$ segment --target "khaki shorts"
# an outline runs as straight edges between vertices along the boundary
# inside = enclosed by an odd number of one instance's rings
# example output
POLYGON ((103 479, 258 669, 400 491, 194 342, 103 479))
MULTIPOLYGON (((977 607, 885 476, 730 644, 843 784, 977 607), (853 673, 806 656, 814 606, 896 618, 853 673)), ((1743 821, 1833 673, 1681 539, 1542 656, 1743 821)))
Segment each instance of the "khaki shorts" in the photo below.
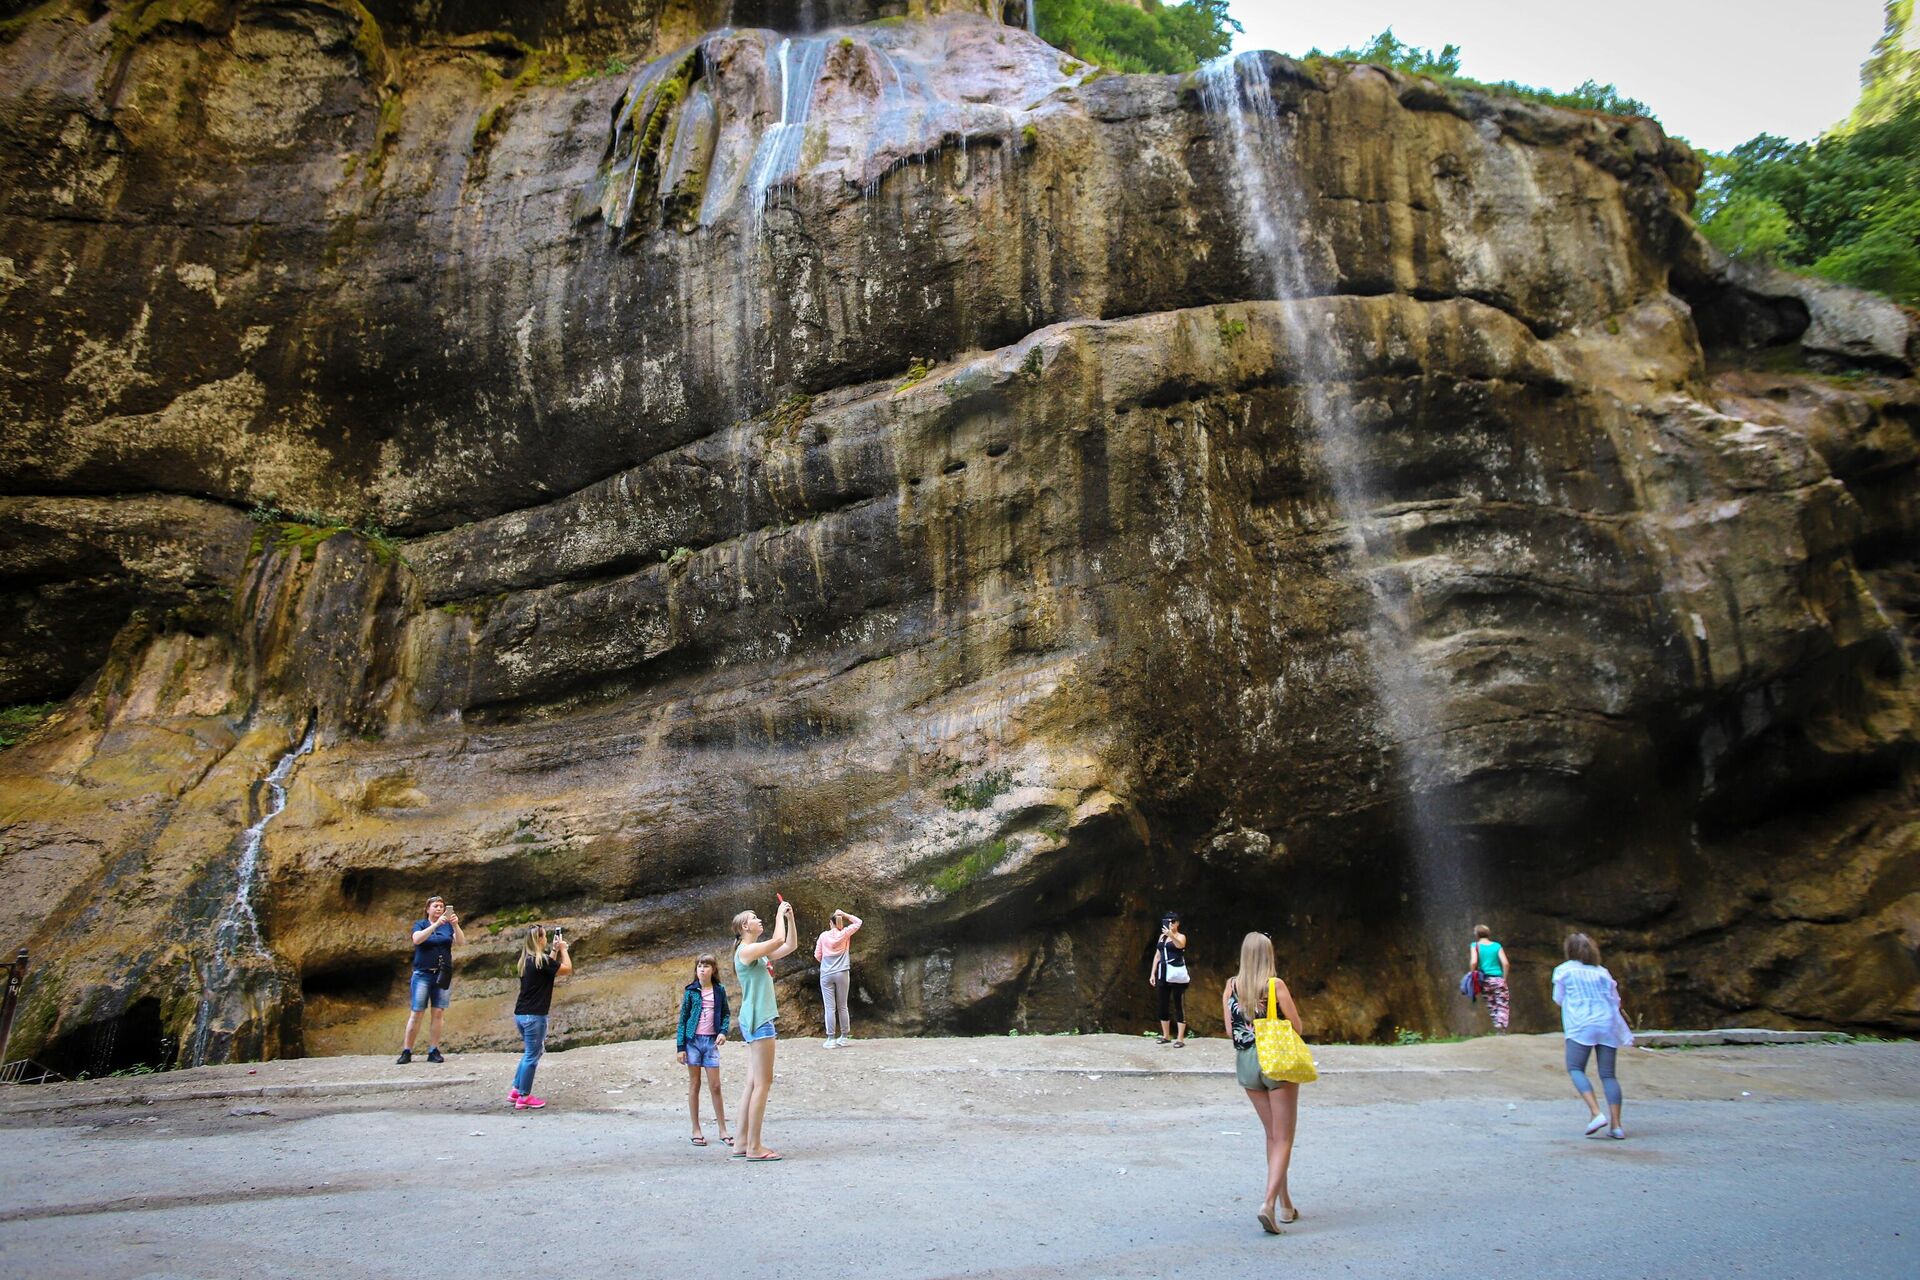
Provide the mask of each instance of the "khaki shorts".
POLYGON ((1243 1089, 1272 1091, 1287 1086, 1287 1082, 1273 1080, 1261 1074, 1257 1048, 1236 1049, 1236 1075, 1238 1082, 1243 1089))

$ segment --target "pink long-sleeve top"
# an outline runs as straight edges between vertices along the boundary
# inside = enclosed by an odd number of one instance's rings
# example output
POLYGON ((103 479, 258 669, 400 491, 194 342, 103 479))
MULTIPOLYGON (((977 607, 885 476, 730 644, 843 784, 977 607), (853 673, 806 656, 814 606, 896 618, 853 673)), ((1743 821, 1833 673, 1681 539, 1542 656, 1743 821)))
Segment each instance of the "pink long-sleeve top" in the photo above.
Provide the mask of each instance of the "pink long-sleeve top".
POLYGON ((850 918, 849 924, 843 929, 830 929, 821 933, 816 940, 815 957, 821 964, 823 973, 834 973, 847 969, 850 964, 849 950, 851 937, 861 928, 862 922, 857 918, 850 918))

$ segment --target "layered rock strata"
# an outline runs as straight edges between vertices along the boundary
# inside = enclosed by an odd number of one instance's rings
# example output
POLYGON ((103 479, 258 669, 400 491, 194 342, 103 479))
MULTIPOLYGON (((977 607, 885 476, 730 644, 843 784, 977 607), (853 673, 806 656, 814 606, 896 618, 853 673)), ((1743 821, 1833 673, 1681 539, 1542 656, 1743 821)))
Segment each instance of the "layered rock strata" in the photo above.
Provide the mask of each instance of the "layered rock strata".
MULTIPOLYGON (((498 1044, 517 924, 557 918, 582 940, 562 1040, 660 1033, 695 951, 724 948, 726 917, 782 890, 812 927, 836 905, 862 913, 856 1015, 870 1028, 993 1031, 1130 1025, 1148 1013, 1145 946, 1162 905, 1179 904, 1194 931, 1199 1023, 1246 928, 1268 929, 1320 1036, 1359 1039, 1453 1017, 1432 937, 1489 918, 1520 965, 1519 1025, 1551 1023, 1541 979, 1567 926, 1597 928, 1645 1020, 1920 1027, 1920 889, 1912 792, 1916 350, 1912 317, 1887 303, 1718 260, 1686 218, 1698 162, 1651 124, 1488 99, 1368 68, 1261 57, 1248 77, 1278 105, 1306 287, 1277 300, 1253 236, 1234 141, 1192 77, 1105 77, 969 5, 770 8, 723 31, 713 5, 526 7, 503 31, 458 26, 438 8, 275 3, 87 7, 53 2, 7 26, 0 224, 0 585, 22 622, 0 639, 0 698, 63 701, 46 726, 4 755, 5 930, 39 957, 17 1048, 73 1068, 174 1056, 205 1025, 212 1056, 381 1048, 397 1036, 406 926, 429 891, 451 897, 468 920, 466 1043, 498 1044), (270 772, 312 725, 251 885, 264 952, 210 1002, 207 958, 270 772), (1434 919, 1434 850, 1481 888, 1434 919), (1415 716, 1395 705, 1383 662, 1413 666, 1427 695, 1415 716), (1338 405, 1341 449, 1308 419, 1338 405)), ((781 977, 796 1002, 810 972, 798 957, 781 977)))

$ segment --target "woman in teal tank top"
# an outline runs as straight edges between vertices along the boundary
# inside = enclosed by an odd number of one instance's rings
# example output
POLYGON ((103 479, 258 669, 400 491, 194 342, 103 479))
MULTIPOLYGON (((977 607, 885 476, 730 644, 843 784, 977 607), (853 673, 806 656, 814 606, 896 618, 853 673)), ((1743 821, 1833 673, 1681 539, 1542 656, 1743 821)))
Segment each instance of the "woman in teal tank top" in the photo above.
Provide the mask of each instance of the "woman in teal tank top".
POLYGON ((777 1007, 769 961, 789 955, 796 947, 797 930, 791 905, 782 899, 776 914, 774 935, 762 941, 763 923, 752 910, 740 912, 732 921, 737 941, 734 962, 742 994, 738 1026, 748 1054, 747 1085, 737 1113, 739 1120, 734 1157, 756 1160, 781 1160, 780 1153, 765 1148, 761 1140, 762 1123, 774 1075, 777 1007))
POLYGON ((1492 939, 1489 927, 1482 924, 1475 927, 1475 939, 1469 949, 1469 966, 1480 973, 1495 1034, 1506 1032, 1509 1021, 1508 963, 1503 944, 1492 939))

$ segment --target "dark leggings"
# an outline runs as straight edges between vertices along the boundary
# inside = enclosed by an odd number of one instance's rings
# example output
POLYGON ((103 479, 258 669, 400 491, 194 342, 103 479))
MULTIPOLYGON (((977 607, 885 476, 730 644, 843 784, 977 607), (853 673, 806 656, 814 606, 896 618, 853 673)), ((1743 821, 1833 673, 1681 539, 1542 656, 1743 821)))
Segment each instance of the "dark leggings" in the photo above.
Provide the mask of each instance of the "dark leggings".
POLYGON ((1612 1046, 1603 1045, 1587 1046, 1569 1039, 1565 1043, 1565 1062, 1567 1070, 1578 1092, 1582 1094, 1592 1094, 1593 1088, 1585 1072, 1585 1068, 1590 1053, 1597 1057, 1598 1069, 1607 1102, 1611 1107, 1622 1104, 1622 1091, 1615 1077, 1616 1049, 1612 1046))
POLYGON ((1184 993, 1187 985, 1183 983, 1173 983, 1163 980, 1157 984, 1158 995, 1159 1021, 1185 1025, 1184 1010, 1184 993))

